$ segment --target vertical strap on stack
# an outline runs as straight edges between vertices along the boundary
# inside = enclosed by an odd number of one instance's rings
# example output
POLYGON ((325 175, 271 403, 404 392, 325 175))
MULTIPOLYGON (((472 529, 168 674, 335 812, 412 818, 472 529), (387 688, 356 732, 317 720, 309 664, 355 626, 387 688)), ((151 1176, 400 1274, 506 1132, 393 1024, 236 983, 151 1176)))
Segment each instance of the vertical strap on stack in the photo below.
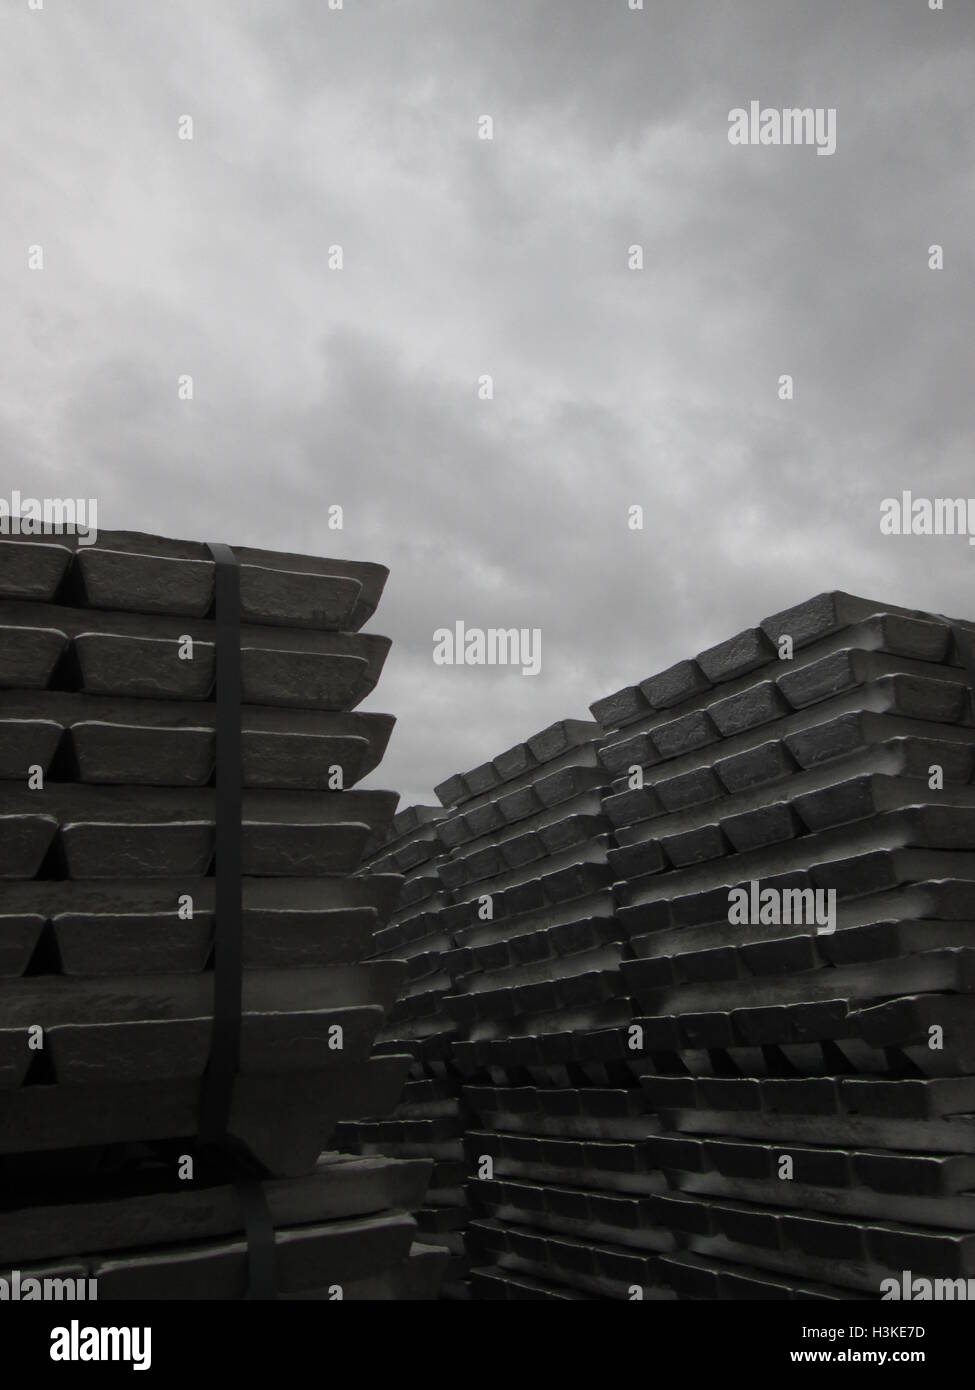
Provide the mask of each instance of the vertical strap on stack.
POLYGON ((235 1189, 243 1212, 248 1262, 248 1285, 245 1297, 249 1300, 275 1300, 277 1293, 275 1233, 265 1192, 261 1183, 254 1181, 242 1181, 237 1184, 235 1189))
MULTIPOLYGON (((241 615, 239 565, 231 547, 215 543, 208 546, 215 563, 216 780, 215 797, 215 918, 213 980, 213 1022, 209 1057, 201 1091, 198 1127, 200 1142, 222 1151, 232 1175, 236 1165, 229 1136, 231 1104, 240 1063, 243 969, 242 746, 241 723, 242 696, 240 622, 241 615)), ((276 1298, 276 1257, 274 1228, 262 1183, 248 1179, 234 1184, 242 1212, 247 1251, 247 1300, 276 1298)))
POLYGON ((239 1068, 242 1007, 243 950, 242 929, 242 809, 240 605, 239 566, 230 547, 220 544, 208 545, 216 564, 215 597, 216 668, 215 915, 213 990, 214 1012, 210 1054, 202 1088, 199 1136, 204 1144, 222 1145, 226 1142, 234 1083, 239 1068))

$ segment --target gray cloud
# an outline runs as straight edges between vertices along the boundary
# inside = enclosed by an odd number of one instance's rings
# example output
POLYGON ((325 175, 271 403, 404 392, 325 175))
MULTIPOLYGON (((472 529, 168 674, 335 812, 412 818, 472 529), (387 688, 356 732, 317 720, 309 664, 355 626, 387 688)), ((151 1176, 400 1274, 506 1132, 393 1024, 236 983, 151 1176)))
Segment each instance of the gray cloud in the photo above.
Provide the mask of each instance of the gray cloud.
POLYGON ((621 0, 347 0, 341 13, 309 0, 92 0, 91 5, 11 11, 0 73, 9 109, 0 137, 7 214, 0 238, 0 284, 7 309, 0 424, 9 489, 99 496, 101 524, 383 560, 392 576, 373 626, 395 639, 383 682, 368 704, 399 716, 388 759, 372 780, 429 801, 434 781, 476 764, 557 717, 584 715, 589 701, 825 587, 843 587, 910 606, 970 615, 972 549, 959 539, 881 538, 878 501, 903 487, 948 496, 970 491, 973 146, 972 11, 958 3, 932 14, 921 1, 651 0, 636 14, 621 0), (543 674, 433 666, 431 632, 458 619, 480 625, 542 628, 543 674), (837 107, 837 153, 729 146, 728 109, 751 101, 837 107), (346 531, 325 533, 321 517, 332 501, 346 507, 346 531), (784 371, 796 376, 796 400, 779 402, 775 383, 784 371), (26 271, 26 247, 44 244, 45 271, 26 271), (176 377, 193 373, 194 402, 176 400, 176 377), (646 507, 646 530, 626 530, 629 504, 646 507), (494 142, 475 140, 478 115, 495 117, 494 142), (945 244, 946 270, 927 270, 930 243, 945 244), (494 375, 495 401, 476 400, 480 373, 494 375), (645 271, 627 271, 630 244, 645 246, 645 271), (194 115, 194 142, 177 141, 176 121, 194 115), (331 244, 344 245, 345 270, 326 269, 331 244))

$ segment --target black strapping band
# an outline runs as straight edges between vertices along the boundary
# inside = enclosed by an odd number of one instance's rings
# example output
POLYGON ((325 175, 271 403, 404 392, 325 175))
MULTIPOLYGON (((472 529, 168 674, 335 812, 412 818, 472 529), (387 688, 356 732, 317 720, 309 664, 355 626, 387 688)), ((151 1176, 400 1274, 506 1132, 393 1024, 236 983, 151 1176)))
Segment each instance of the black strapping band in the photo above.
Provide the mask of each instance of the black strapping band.
POLYGON ((248 1283, 245 1298, 249 1300, 275 1300, 277 1292, 275 1235, 273 1224, 264 1188, 260 1182, 239 1182, 235 1188, 243 1213, 248 1253, 248 1283))
MULTIPOLYGON (((234 1155, 228 1132, 235 1081, 240 1068, 243 968, 242 746, 241 719, 242 700, 239 565, 231 548, 221 544, 208 544, 215 563, 216 751, 215 824, 215 920, 213 986, 213 1023, 209 1058, 202 1084, 198 1125, 200 1142, 220 1148, 231 1171, 242 1164, 234 1155)), ((242 1213, 247 1252, 247 1300, 276 1298, 276 1256, 274 1227, 262 1183, 247 1179, 234 1182, 242 1213)))
POLYGON ((209 1060, 203 1082, 198 1134, 202 1143, 218 1145, 226 1141, 234 1083, 239 1068, 242 1007, 243 948, 242 937, 242 811, 240 608, 239 566, 231 548, 221 544, 208 545, 216 564, 215 589, 216 687, 215 910, 213 1002, 214 1012, 209 1060))

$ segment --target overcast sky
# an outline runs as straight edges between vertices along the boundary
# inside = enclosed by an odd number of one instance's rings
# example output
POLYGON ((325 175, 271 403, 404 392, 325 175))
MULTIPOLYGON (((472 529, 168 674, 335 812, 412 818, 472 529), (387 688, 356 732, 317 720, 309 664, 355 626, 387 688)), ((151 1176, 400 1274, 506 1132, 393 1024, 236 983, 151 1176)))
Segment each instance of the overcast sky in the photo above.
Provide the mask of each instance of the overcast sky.
POLYGON ((0 225, 2 494, 97 497, 99 525, 381 561, 392 573, 373 627, 395 643, 372 707, 399 717, 387 759, 371 782, 431 802, 434 782, 487 759, 559 717, 586 717, 589 702, 823 589, 838 589, 975 618, 975 550, 961 538, 882 537, 879 501, 906 488, 931 496, 974 495, 972 350, 975 193, 975 5, 965 0, 816 0, 646 0, 642 13, 623 0, 348 0, 335 12, 322 0, 43 0, 2 0, 0 159, 5 210, 0 225), (540 628, 542 672, 433 665, 433 630, 461 619, 469 626, 540 628), (729 110, 761 106, 836 108, 836 150, 729 145, 729 110), (345 531, 324 529, 329 505, 344 506, 345 531), (629 505, 647 508, 643 532, 627 529, 629 505), (930 244, 944 245, 945 270, 928 270, 930 244), (28 246, 43 246, 44 271, 27 270, 28 246), (193 375, 194 400, 176 398, 180 374, 193 375), (781 374, 794 375, 795 400, 778 399, 781 374), (630 245, 644 246, 644 271, 627 268, 630 245), (480 375, 494 377, 494 400, 477 399, 480 375), (493 117, 494 140, 477 139, 480 116, 493 117), (182 115, 193 116, 193 141, 177 139, 182 115), (342 271, 327 268, 332 244, 344 250, 342 271))

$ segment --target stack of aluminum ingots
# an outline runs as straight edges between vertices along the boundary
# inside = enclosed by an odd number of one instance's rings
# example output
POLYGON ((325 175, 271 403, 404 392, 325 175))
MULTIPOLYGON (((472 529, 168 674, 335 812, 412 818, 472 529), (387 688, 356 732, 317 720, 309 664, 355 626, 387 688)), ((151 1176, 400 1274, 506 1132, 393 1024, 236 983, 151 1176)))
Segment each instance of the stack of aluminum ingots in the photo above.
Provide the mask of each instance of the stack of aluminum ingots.
POLYGON ((428 1025, 448 1071, 465 1079, 461 1105, 470 1209, 466 1236, 474 1298, 700 1298, 875 1299, 975 1275, 975 790, 972 682, 975 624, 827 592, 592 705, 598 725, 560 724, 437 790, 448 812, 437 824, 437 876, 449 901, 429 890, 428 938, 437 940, 437 991, 454 984, 428 1025))
POLYGON ((975 1207, 969 1194, 975 1171, 975 738, 971 681, 974 625, 827 592, 592 706, 607 729, 599 760, 615 780, 603 806, 614 827, 614 897, 634 958, 621 966, 637 1024, 604 1041, 641 1085, 653 1131, 633 1149, 635 1180, 634 1228, 656 1243, 667 1278, 683 1297, 879 1298, 902 1284, 905 1269, 924 1280, 973 1276, 975 1266, 975 1207))
MULTIPOLYGON (((468 773, 450 778, 435 789, 446 811, 418 808, 405 814, 400 839, 384 847, 385 860, 370 860, 409 874, 397 923, 380 934, 389 955, 410 956, 415 981, 390 1028, 390 1046, 414 1048, 419 1062, 404 1097, 412 1104, 400 1123, 342 1128, 342 1145, 367 1142, 370 1153, 434 1153, 439 1167, 420 1225, 449 1244, 453 1257, 446 1295, 482 1297, 500 1286, 506 1296, 523 1297, 526 1282, 520 1275, 469 1268, 483 1265, 490 1220, 469 1221, 489 1213, 501 1183, 484 1180, 495 1162, 505 1167, 483 1115, 484 1087, 464 1084, 493 1076, 503 1081, 506 1095, 535 1066, 535 1034, 573 1027, 579 1034, 622 1017, 618 1001, 620 949, 609 884, 607 821, 600 811, 600 786, 607 780, 595 756, 600 727, 592 721, 561 721, 468 773)), ((573 1077, 561 1056, 536 1068, 543 1084, 567 1086, 573 1077)))
POLYGON ((354 788, 381 761, 394 721, 387 715, 352 713, 378 680, 390 642, 359 630, 377 605, 388 572, 378 565, 238 548, 242 825, 240 830, 243 976, 238 1062, 223 1146, 199 1147, 202 1083, 210 1059, 214 1009, 215 841, 219 790, 214 775, 220 704, 215 699, 215 559, 206 545, 104 531, 91 546, 65 535, 0 539, 0 1174, 0 1269, 59 1270, 98 1280, 98 1297, 241 1297, 248 1287, 252 1253, 240 1174, 259 1187, 274 1225, 278 1297, 432 1297, 445 1257, 418 1241, 411 1211, 421 1204, 431 1164, 325 1154, 339 1118, 392 1109, 410 1064, 408 1055, 370 1058, 371 1046, 402 984, 402 965, 364 961, 402 886, 398 874, 355 875, 364 846, 392 820, 397 795, 354 788))
POLYGON ((626 1298, 637 1284, 643 1297, 671 1297, 651 1253, 628 1244, 614 1167, 602 1162, 615 1140, 629 1136, 644 1108, 638 1088, 619 1089, 600 1052, 601 1033, 630 1019, 620 971, 626 952, 624 931, 614 911, 611 826, 601 805, 609 779, 597 756, 602 729, 592 721, 566 720, 555 724, 437 791, 456 807, 440 832, 452 851, 440 874, 454 892, 454 951, 447 961, 456 989, 444 1004, 465 1034, 452 1048, 457 1066, 467 1079, 462 1099, 471 1118, 465 1136, 471 1221, 467 1231, 474 1297, 500 1299, 626 1298))
POLYGON ((336 1133, 336 1143, 346 1151, 411 1159, 423 1156, 433 1159, 433 1174, 422 1204, 414 1213, 422 1237, 450 1252, 440 1297, 455 1300, 469 1298, 469 1264, 462 1235, 468 1219, 465 1189, 466 1167, 463 1157, 464 1118, 460 1098, 462 1082, 451 1059, 451 1044, 458 1030, 442 1009, 452 984, 443 964, 453 945, 447 921, 450 898, 438 874, 446 851, 440 835, 445 813, 438 807, 413 806, 396 815, 389 834, 370 846, 362 873, 401 873, 407 876, 399 905, 375 938, 375 958, 405 961, 407 975, 400 997, 391 1010, 376 1045, 377 1055, 409 1053, 414 1058, 400 1103, 390 1117, 342 1122, 336 1133))
MULTIPOLYGON (((464 775, 450 778, 435 789, 447 811, 436 824, 436 836, 447 852, 435 865, 445 895, 427 899, 426 939, 438 943, 437 1009, 426 1033, 437 1036, 443 1065, 437 1101, 454 1103, 450 1119, 463 1128, 468 1204, 455 1196, 451 1217, 465 1230, 472 1297, 549 1297, 624 1296, 635 1279, 659 1291, 644 1253, 624 1248, 612 1229, 582 1229, 572 1212, 544 1210, 545 1198, 562 1199, 541 1181, 558 1150, 573 1100, 579 1124, 594 1139, 626 1122, 599 1055, 585 1056, 587 1038, 630 1016, 629 1002, 621 997, 622 929, 614 919, 609 823, 601 809, 601 790, 608 780, 595 755, 602 729, 591 721, 567 720, 551 726, 464 775), (512 1241, 522 1253, 510 1258, 512 1241)), ((397 1037, 420 1036, 418 1019, 404 1020, 397 1037)), ((387 1126, 380 1125, 373 1151, 387 1151, 387 1126)), ((621 1104, 643 1108, 639 1089, 631 1082, 632 1095, 621 1104)))

